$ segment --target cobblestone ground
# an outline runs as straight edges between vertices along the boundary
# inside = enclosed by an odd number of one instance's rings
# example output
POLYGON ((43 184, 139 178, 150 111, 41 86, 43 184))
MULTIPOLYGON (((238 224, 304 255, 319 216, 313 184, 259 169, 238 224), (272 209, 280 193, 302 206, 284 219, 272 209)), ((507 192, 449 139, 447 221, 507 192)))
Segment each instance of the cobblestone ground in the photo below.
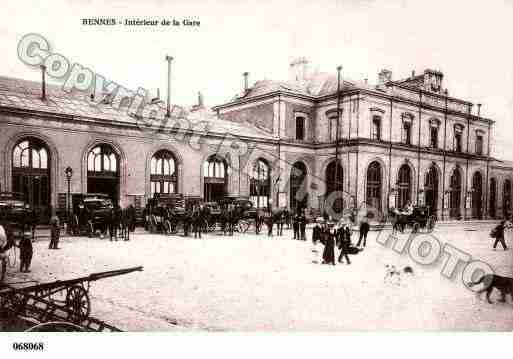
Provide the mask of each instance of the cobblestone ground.
MULTIPOLYGON (((145 271, 95 282, 91 285, 92 315, 125 330, 141 331, 194 330, 379 330, 389 329, 450 330, 513 330, 513 303, 489 304, 464 287, 460 279, 461 267, 453 281, 440 276, 441 263, 426 267, 415 265, 408 255, 400 255, 376 242, 377 232, 370 232, 367 248, 360 254, 351 256, 352 265, 319 265, 322 245, 313 253, 311 241, 303 242, 292 240, 290 230, 282 237, 269 238, 263 235, 245 234, 232 237, 210 234, 198 239, 141 233, 133 235, 130 242, 83 238, 69 238, 62 240, 60 250, 48 250, 46 241, 36 241, 32 272, 23 276, 11 269, 9 280, 31 279, 49 281, 87 275, 91 273, 142 265, 145 271), (401 284, 384 280, 386 263, 402 268, 410 264, 414 270, 414 276, 402 276, 401 284)), ((491 250, 490 225, 471 227, 450 227, 437 229, 434 234, 441 242, 448 242, 477 258, 489 262, 500 274, 513 275, 513 251, 491 250)), ((491 299, 498 300, 495 292, 491 299)))

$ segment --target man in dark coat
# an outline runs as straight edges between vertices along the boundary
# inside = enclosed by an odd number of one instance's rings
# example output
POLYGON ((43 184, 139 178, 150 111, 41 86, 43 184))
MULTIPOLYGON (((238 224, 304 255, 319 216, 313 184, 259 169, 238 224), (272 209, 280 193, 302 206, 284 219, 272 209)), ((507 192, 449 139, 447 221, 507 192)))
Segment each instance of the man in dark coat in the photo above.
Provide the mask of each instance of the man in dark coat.
POLYGON ((266 223, 268 230, 268 235, 270 238, 273 234, 273 216, 272 212, 269 212, 266 216, 266 223))
POLYGON ((285 220, 285 215, 284 211, 279 211, 277 214, 277 234, 278 236, 282 236, 283 234, 283 228, 285 220))
POLYGON ((324 240, 325 245, 323 253, 323 259, 322 264, 330 264, 335 265, 335 254, 334 250, 335 246, 335 233, 334 229, 331 223, 330 225, 323 233, 324 240))
POLYGON ((364 248, 366 245, 366 241, 367 237, 370 227, 367 216, 363 216, 360 221, 359 234, 359 239, 357 243, 357 247, 360 247, 361 243, 362 244, 364 248))
POLYGON ((302 211, 299 217, 299 227, 300 239, 304 241, 306 241, 306 216, 304 212, 305 211, 302 211))
POLYGON ((133 204, 130 204, 127 211, 128 220, 129 226, 128 230, 131 232, 134 232, 135 228, 136 220, 136 210, 133 204))
POLYGON ((196 205, 193 211, 193 224, 194 238, 201 238, 203 221, 204 214, 202 208, 198 205, 196 205))
POLYGON ((337 230, 337 234, 340 252, 340 254, 338 258, 338 263, 343 263, 343 258, 345 258, 348 265, 351 264, 348 254, 349 248, 351 245, 351 230, 348 224, 344 224, 342 227, 337 230))
POLYGON ((293 224, 293 231, 294 235, 293 239, 300 239, 299 228, 299 215, 297 211, 296 211, 293 216, 292 220, 293 224))
POLYGON ((110 211, 109 216, 109 227, 110 241, 113 241, 113 236, 117 241, 117 218, 116 220, 117 216, 116 211, 113 207, 110 211))
POLYGON ((314 246, 321 240, 321 228, 320 224, 318 220, 317 221, 316 219, 315 224, 312 230, 312 239, 314 246))
POLYGON ((31 238, 31 236, 27 235, 24 230, 18 246, 20 251, 20 272, 24 272, 26 273, 30 272, 30 266, 33 254, 33 248, 31 238))
POLYGON ((504 220, 502 220, 499 225, 496 226, 494 230, 495 232, 495 239, 493 247, 494 251, 495 250, 498 243, 501 243, 502 246, 505 251, 508 249, 505 242, 504 237, 505 223, 507 222, 504 220))
POLYGON ((59 240, 60 234, 60 222, 59 218, 54 211, 50 220, 50 235, 51 233, 50 240, 49 249, 58 249, 59 240))

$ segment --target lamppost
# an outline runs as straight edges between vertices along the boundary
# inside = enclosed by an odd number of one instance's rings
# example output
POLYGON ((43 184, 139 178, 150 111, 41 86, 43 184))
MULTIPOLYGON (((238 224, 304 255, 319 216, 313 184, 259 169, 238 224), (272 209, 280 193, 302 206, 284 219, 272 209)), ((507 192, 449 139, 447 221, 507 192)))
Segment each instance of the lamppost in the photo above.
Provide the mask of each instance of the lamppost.
MULTIPOLYGON (((472 198, 473 194, 475 191, 476 190, 472 187, 467 191, 467 195, 465 207, 465 219, 469 219, 467 217, 467 208, 470 209, 470 219, 473 215, 472 208, 472 198)), ((476 213, 476 217, 479 217, 479 213, 476 213)))
POLYGON ((67 228, 67 233, 69 234, 71 233, 70 222, 70 209, 71 205, 70 188, 70 184, 73 173, 73 172, 72 168, 68 166, 65 170, 65 174, 67 182, 67 203, 66 208, 67 228))
POLYGON ((445 218, 444 214, 445 210, 448 210, 449 216, 450 219, 451 214, 449 209, 450 205, 450 197, 452 190, 452 189, 450 186, 448 189, 444 191, 444 203, 442 203, 442 220, 446 219, 445 218))

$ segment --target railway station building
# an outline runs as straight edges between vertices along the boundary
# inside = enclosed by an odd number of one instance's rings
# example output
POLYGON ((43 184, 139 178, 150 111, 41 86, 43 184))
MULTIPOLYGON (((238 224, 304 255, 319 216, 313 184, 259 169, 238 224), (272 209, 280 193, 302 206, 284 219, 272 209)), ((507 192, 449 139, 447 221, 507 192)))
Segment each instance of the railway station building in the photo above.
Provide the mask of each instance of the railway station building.
POLYGON ((287 81, 261 80, 250 85, 248 72, 243 75, 241 88, 231 100, 211 108, 205 107, 202 97, 180 118, 167 117, 166 104, 158 98, 147 99, 155 109, 152 116, 129 112, 130 100, 115 104, 113 95, 63 91, 59 86, 0 76, 0 190, 22 192, 32 205, 42 209, 67 207, 68 180, 70 193, 106 193, 123 206, 133 204, 140 209, 156 193, 180 193, 187 197, 215 201, 228 195, 249 197, 258 207, 301 207, 322 212, 337 191, 344 195, 333 202, 341 209, 366 204, 385 212, 392 207, 403 207, 409 202, 430 207, 439 219, 472 219, 501 218, 511 213, 513 164, 490 156, 494 120, 480 116, 480 106, 450 95, 443 82, 444 73, 432 69, 397 80, 389 70, 382 70, 377 76, 377 84, 337 77, 337 73, 311 71, 307 59, 300 58, 290 63, 287 81), (64 171, 72 168, 72 176, 67 178, 64 171))

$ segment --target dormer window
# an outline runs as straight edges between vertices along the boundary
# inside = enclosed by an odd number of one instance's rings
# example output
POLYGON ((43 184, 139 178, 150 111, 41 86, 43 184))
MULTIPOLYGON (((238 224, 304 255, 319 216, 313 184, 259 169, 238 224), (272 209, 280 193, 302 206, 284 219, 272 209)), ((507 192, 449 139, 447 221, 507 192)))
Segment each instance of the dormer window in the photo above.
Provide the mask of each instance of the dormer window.
POLYGON ((402 128, 402 142, 407 145, 411 145, 412 143, 412 116, 410 115, 403 115, 402 128))
POLYGON ((372 121, 371 139, 374 140, 380 141, 381 139, 381 117, 379 116, 373 116, 372 121))
POLYGON ((463 126, 459 124, 456 124, 454 127, 454 143, 453 148, 455 152, 462 152, 462 142, 463 130, 463 126))

